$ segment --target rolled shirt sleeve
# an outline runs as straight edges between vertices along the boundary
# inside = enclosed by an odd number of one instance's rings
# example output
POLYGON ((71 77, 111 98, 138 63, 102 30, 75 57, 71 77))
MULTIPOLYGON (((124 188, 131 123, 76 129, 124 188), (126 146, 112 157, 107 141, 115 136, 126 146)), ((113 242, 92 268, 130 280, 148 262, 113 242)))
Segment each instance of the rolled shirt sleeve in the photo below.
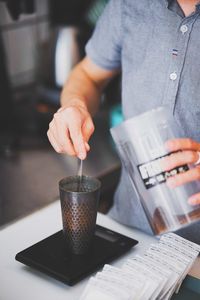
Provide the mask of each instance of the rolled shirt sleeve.
POLYGON ((95 29, 91 38, 88 42, 86 46, 86 55, 97 65, 104 69, 110 70, 119 69, 121 66, 121 57, 122 35, 122 1, 124 0, 110 0, 101 16, 98 21, 95 29))

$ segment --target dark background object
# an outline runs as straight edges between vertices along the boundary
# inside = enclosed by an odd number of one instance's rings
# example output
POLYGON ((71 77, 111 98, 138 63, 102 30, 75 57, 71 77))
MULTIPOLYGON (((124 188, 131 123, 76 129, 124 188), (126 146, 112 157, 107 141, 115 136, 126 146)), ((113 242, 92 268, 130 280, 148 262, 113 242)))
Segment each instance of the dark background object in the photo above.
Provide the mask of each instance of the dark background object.
POLYGON ((52 25, 76 25, 76 26, 81 24, 88 9, 93 1, 94 0, 76 0, 70 1, 62 0, 56 1, 58 0, 51 0, 49 1, 50 7, 50 18, 52 25))
POLYGON ((34 13, 34 8, 35 8, 34 4, 34 0, 0 0, 1 2, 5 2, 9 12, 13 20, 18 20, 20 15, 20 14, 24 13, 26 14, 30 14, 34 13))
POLYGON ((10 84, 8 75, 6 67, 6 63, 5 48, 4 50, 1 34, 1 30, 0 33, 0 106, 1 104, 0 111, 0 130, 3 131, 7 130, 12 129, 12 124, 11 120, 13 120, 13 101, 12 97, 10 84))
POLYGON ((18 133, 16 125, 16 117, 14 111, 14 105, 8 73, 7 74, 6 61, 5 50, 3 44, 0 30, 0 155, 8 156, 8 157, 13 155, 13 151, 17 148, 18 144, 18 139, 17 137, 18 133))

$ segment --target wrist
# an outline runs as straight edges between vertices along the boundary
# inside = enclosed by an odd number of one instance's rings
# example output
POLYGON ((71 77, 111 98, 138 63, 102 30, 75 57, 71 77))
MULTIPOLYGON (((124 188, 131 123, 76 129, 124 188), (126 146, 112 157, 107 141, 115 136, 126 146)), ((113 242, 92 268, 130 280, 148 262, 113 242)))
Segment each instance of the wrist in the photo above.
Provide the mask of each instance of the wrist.
POLYGON ((62 98, 61 101, 61 109, 63 109, 69 107, 77 107, 77 108, 86 110, 88 113, 88 107, 87 109, 86 101, 84 97, 75 96, 71 96, 73 97, 67 99, 67 101, 62 101, 62 98))

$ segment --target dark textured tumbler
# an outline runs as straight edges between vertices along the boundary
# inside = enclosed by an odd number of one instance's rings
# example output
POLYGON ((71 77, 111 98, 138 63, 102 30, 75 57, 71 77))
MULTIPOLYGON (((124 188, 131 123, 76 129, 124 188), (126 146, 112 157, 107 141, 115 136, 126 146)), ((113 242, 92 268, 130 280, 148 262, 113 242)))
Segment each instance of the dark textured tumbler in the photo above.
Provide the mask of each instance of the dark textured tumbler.
POLYGON ((99 180, 88 176, 71 176, 62 179, 59 183, 61 205, 63 225, 63 230, 65 242, 67 249, 70 253, 77 254, 86 254, 89 250, 92 243, 95 230, 98 204, 101 184, 99 180))

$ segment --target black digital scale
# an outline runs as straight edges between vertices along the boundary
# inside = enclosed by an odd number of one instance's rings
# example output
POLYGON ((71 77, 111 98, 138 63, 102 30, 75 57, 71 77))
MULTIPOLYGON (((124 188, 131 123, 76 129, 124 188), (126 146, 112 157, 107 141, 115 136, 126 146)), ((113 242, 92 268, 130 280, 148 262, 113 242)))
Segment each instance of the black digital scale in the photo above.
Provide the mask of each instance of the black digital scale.
POLYGON ((100 226, 96 224, 96 229, 93 244, 90 251, 87 255, 76 255, 68 254, 65 248, 64 238, 62 230, 56 233, 20 252, 15 256, 16 260, 47 274, 71 286, 75 284, 107 263, 119 257, 125 253, 138 243, 138 241, 125 236, 100 226))

